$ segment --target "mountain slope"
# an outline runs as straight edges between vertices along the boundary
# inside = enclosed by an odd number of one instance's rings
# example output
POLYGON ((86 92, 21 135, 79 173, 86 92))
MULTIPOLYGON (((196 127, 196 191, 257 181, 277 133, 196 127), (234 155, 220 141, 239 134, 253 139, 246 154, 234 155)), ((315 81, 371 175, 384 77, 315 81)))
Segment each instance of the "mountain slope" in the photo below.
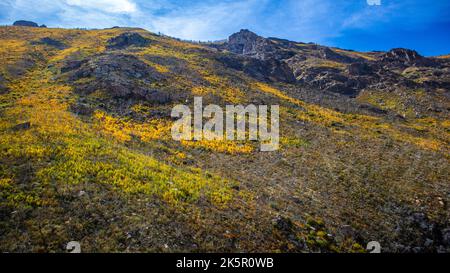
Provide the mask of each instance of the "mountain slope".
POLYGON ((341 252, 362 251, 367 241, 378 240, 386 251, 450 251, 450 232, 448 203, 450 196, 448 151, 449 133, 448 61, 444 59, 428 59, 408 50, 396 50, 386 53, 361 53, 258 36, 248 31, 240 31, 224 43, 199 45, 156 35, 141 29, 121 28, 98 30, 75 30, 17 27, 0 27, 0 189, 0 251, 64 251, 65 243, 75 240, 81 242, 83 251, 186 251, 341 252), (180 103, 192 105, 194 96, 202 96, 205 104, 279 104, 281 111, 281 150, 274 152, 260 152, 255 142, 173 141, 170 134, 172 107, 180 103))

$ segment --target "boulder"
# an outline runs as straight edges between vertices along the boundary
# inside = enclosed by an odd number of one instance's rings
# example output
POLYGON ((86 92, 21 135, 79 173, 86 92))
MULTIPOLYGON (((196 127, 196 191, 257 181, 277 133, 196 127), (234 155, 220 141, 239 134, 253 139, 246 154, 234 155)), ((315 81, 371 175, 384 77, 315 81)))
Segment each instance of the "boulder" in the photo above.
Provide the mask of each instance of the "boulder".
POLYGON ((27 130, 31 128, 31 123, 29 122, 24 122, 26 123, 21 123, 14 126, 13 129, 15 131, 27 130))

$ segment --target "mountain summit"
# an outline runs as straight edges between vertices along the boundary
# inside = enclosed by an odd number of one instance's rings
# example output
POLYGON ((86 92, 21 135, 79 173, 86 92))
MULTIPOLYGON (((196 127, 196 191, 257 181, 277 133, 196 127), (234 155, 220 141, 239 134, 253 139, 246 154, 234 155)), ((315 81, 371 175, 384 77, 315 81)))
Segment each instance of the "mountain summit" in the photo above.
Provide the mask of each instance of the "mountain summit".
POLYGON ((374 52, 362 53, 317 45, 300 43, 273 38, 263 38, 248 30, 243 30, 230 36, 227 42, 220 45, 212 45, 221 51, 227 51, 264 61, 272 61, 275 66, 268 69, 278 69, 282 67, 286 74, 286 63, 298 83, 307 85, 322 90, 345 94, 351 96, 357 96, 362 90, 374 88, 378 89, 382 86, 387 89, 395 85, 401 85, 406 88, 424 88, 428 90, 438 88, 450 89, 450 78, 448 62, 444 59, 426 58, 419 55, 416 51, 398 48, 385 53, 381 52, 374 52), (431 77, 424 81, 420 81, 412 75, 399 75, 409 67, 412 71, 412 67, 419 68, 428 75, 441 75, 438 77, 431 77))

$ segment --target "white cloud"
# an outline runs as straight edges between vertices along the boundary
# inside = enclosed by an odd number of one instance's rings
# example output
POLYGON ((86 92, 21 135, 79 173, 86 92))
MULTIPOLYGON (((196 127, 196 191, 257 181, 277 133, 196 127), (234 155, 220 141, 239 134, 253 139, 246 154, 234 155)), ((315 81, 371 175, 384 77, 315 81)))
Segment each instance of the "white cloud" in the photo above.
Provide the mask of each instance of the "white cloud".
POLYGON ((192 7, 188 9, 179 8, 162 15, 157 15, 146 17, 142 23, 152 30, 161 32, 165 34, 185 39, 200 40, 212 40, 225 38, 229 34, 246 26, 251 19, 256 17, 259 7, 263 6, 266 1, 256 0, 249 0, 245 1, 236 1, 221 3, 206 3, 192 7))
POLYGON ((369 27, 375 24, 378 24, 386 22, 393 18, 393 13, 400 10, 398 4, 394 3, 383 3, 383 5, 369 5, 365 8, 351 14, 347 17, 342 20, 342 28, 357 28, 361 29, 369 27))
POLYGON ((129 0, 66 0, 66 3, 71 6, 75 6, 87 9, 94 9, 106 12, 113 13, 132 13, 137 11, 137 7, 135 3, 129 0))
POLYGON ((331 37, 335 37, 344 29, 358 26, 363 27, 374 21, 379 20, 381 16, 373 16, 368 10, 364 0, 362 0, 364 9, 350 10, 352 4, 342 0, 287 0, 283 1, 263 0, 228 0, 224 1, 212 0, 192 1, 170 0, 14 0, 0 0, 9 7, 2 9, 5 15, 1 18, 1 22, 9 23, 18 19, 29 19, 52 26, 72 28, 76 27, 99 28, 110 27, 115 25, 143 27, 153 31, 185 39, 200 40, 214 40, 226 38, 230 34, 242 28, 248 28, 264 36, 275 36, 294 40, 323 42, 331 37))
POLYGON ((22 19, 35 21, 40 24, 45 24, 50 27, 54 27, 75 28, 79 27, 92 28, 100 28, 111 27, 116 25, 127 26, 131 24, 130 17, 140 14, 139 6, 132 0, 41 0, 37 1, 31 0, 4 0, 5 9, 0 19, 0 24, 10 24, 16 20, 22 19))

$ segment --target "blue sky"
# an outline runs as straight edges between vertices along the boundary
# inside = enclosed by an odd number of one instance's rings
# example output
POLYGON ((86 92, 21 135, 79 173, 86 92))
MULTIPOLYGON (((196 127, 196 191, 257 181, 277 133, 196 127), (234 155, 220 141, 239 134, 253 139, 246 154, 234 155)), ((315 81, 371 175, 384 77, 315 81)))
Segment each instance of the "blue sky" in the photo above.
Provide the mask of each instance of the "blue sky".
POLYGON ((396 47, 405 47, 415 49, 426 56, 450 53, 450 0, 381 0, 381 5, 368 5, 367 0, 206 0, 197 1, 191 0, 9 0, 0 0, 0 24, 9 24, 18 19, 32 20, 50 27, 76 27, 99 28, 115 26, 135 26, 185 39, 200 40, 220 40, 245 27, 265 37, 276 37, 305 42, 310 42, 362 51, 385 50, 396 47))

